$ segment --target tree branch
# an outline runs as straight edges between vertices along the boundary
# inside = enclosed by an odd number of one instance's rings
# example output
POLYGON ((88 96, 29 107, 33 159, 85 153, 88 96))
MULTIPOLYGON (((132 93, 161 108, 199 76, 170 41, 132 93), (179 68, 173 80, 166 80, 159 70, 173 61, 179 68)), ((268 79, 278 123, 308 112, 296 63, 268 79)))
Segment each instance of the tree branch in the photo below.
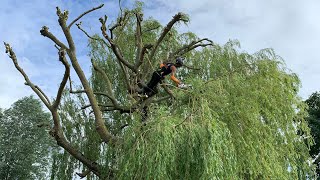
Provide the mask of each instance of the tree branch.
POLYGON ((55 37, 52 33, 48 31, 49 29, 49 28, 45 26, 44 25, 40 31, 41 35, 50 39, 51 40, 57 45, 61 48, 66 49, 68 49, 66 45, 65 45, 55 37))
POLYGON ((51 104, 50 100, 47 96, 40 88, 40 86, 39 88, 36 84, 35 87, 41 94, 42 94, 49 104, 51 104))
POLYGON ((105 25, 107 18, 107 16, 106 15, 104 19, 102 18, 99 19, 102 25, 101 24, 101 29, 102 33, 105 38, 106 39, 107 39, 111 46, 111 48, 114 53, 119 61, 129 68, 133 71, 136 72, 136 70, 132 64, 125 60, 120 49, 119 48, 117 44, 115 44, 112 38, 110 38, 106 32, 106 23, 105 25))
POLYGON ((62 94, 66 84, 70 75, 70 66, 65 56, 65 51, 64 49, 60 49, 59 54, 59 61, 61 61, 65 67, 65 71, 64 76, 60 84, 56 98, 56 99, 52 107, 56 109, 59 105, 61 100, 62 94))
POLYGON ((101 6, 95 7, 85 12, 78 17, 74 20, 72 21, 68 27, 70 29, 73 24, 85 15, 91 12, 101 8, 105 5, 103 4, 99 5, 101 6))
POLYGON ((174 96, 172 92, 166 85, 167 84, 161 84, 161 85, 164 89, 170 96, 172 98, 174 98, 174 96))
POLYGON ((67 51, 69 57, 71 61, 72 65, 76 72, 86 93, 93 110, 95 118, 95 121, 96 129, 100 137, 104 142, 109 143, 112 145, 116 142, 117 138, 112 135, 108 130, 106 127, 99 107, 89 83, 81 67, 78 62, 76 55, 74 43, 72 37, 68 28, 66 24, 67 16, 68 15, 67 11, 62 14, 59 8, 57 8, 57 14, 59 17, 59 23, 62 29, 70 47, 67 51))
POLYGON ((75 53, 75 45, 73 39, 71 35, 70 30, 67 26, 66 22, 68 18, 68 11, 64 11, 63 14, 60 9, 58 8, 60 7, 56 7, 57 11, 59 25, 60 25, 65 36, 67 40, 69 47, 70 50, 74 53, 75 53))
POLYGON ((111 47, 107 42, 100 38, 95 38, 91 36, 82 28, 81 27, 81 22, 76 24, 78 28, 79 29, 89 38, 93 40, 100 41, 104 44, 109 48, 111 48, 111 47))
POLYGON ((26 82, 26 84, 30 86, 31 88, 38 96, 48 109, 52 108, 51 107, 50 101, 48 101, 48 97, 46 96, 42 90, 38 90, 41 89, 35 85, 31 82, 29 78, 22 68, 19 65, 16 56, 14 52, 9 44, 4 42, 5 48, 6 48, 6 52, 13 62, 16 68, 24 78, 26 82))
POLYGON ((97 165, 85 157, 84 157, 82 153, 81 153, 73 147, 70 144, 66 139, 62 131, 61 125, 59 117, 57 110, 57 108, 52 108, 50 104, 49 103, 43 95, 43 92, 40 92, 36 86, 32 83, 31 82, 26 74, 20 66, 18 65, 15 53, 12 49, 9 44, 5 43, 4 43, 6 48, 6 52, 12 60, 17 70, 22 74, 26 81, 26 82, 39 97, 46 106, 51 112, 54 123, 54 126, 50 133, 56 140, 58 145, 62 147, 74 157, 77 159, 89 168, 98 176, 100 176, 100 174, 97 165))
POLYGON ((57 109, 51 109, 51 111, 54 123, 54 127, 50 132, 50 133, 56 140, 58 145, 65 149, 68 152, 75 158, 77 159, 90 169, 91 171, 99 177, 100 177, 100 174, 99 169, 96 163, 92 161, 87 158, 68 142, 65 137, 62 131, 59 115, 57 111, 57 109))
POLYGON ((180 21, 188 22, 188 20, 184 14, 180 12, 181 13, 176 14, 173 18, 166 26, 163 30, 153 49, 150 56, 150 59, 154 59, 153 58, 160 44, 169 31, 170 31, 174 24, 180 21))
POLYGON ((108 76, 101 68, 97 66, 93 59, 91 59, 92 64, 95 70, 101 74, 107 86, 106 87, 108 94, 105 94, 111 101, 116 107, 118 103, 117 102, 114 96, 112 89, 112 85, 110 80, 108 76))
POLYGON ((135 59, 136 64, 135 68, 137 69, 138 68, 140 63, 139 62, 141 61, 142 49, 142 37, 141 26, 142 18, 142 14, 141 14, 137 12, 135 13, 136 19, 136 33, 135 38, 137 50, 136 51, 136 61, 135 59))
POLYGON ((185 45, 179 49, 172 53, 170 55, 169 59, 172 58, 174 58, 174 56, 180 56, 200 46, 204 47, 209 45, 213 45, 213 41, 210 40, 206 38, 202 38, 204 39, 201 39, 197 41, 193 41, 189 44, 185 45), (203 41, 207 41, 210 43, 206 44, 198 44, 201 43, 203 41))
POLYGON ((119 17, 119 19, 118 19, 116 24, 114 25, 109 29, 110 33, 111 39, 113 39, 113 31, 114 29, 123 25, 123 21, 124 23, 129 13, 127 12, 129 11, 125 11, 124 15, 119 17))
POLYGON ((143 63, 144 57, 147 52, 147 50, 152 48, 153 46, 152 44, 148 44, 144 46, 140 52, 139 58, 137 62, 136 63, 135 67, 137 70, 142 63, 143 63))

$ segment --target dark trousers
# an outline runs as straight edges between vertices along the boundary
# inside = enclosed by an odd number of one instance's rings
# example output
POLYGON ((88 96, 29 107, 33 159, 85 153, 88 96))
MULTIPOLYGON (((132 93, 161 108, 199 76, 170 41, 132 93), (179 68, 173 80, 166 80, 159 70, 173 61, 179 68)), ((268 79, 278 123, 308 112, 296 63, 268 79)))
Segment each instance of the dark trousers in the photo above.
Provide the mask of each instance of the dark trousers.
POLYGON ((160 75, 160 73, 156 71, 152 74, 152 77, 148 84, 147 83, 147 87, 144 87, 144 93, 149 96, 151 96, 157 93, 158 92, 157 87, 158 84, 162 82, 160 81, 164 78, 160 75))

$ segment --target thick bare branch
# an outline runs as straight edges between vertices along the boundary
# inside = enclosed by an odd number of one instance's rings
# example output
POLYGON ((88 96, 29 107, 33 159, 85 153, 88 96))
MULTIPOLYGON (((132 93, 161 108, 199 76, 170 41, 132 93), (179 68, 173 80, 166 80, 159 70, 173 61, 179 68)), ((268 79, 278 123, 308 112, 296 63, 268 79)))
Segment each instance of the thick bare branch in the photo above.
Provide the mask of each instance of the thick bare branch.
POLYGON ((141 59, 140 57, 142 54, 142 37, 141 26, 142 18, 142 14, 141 14, 137 12, 135 13, 136 19, 136 33, 135 38, 137 50, 136 51, 136 58, 135 62, 136 62, 136 66, 135 66, 136 68, 140 67, 138 66, 137 65, 141 64, 139 63, 141 59))
POLYGON ((56 7, 57 11, 59 25, 60 25, 67 40, 69 47, 70 50, 74 53, 75 53, 75 45, 73 39, 71 35, 70 30, 67 26, 66 22, 68 18, 68 11, 64 11, 63 14, 60 9, 58 8, 60 7, 56 7))
POLYGON ((110 33, 111 39, 113 39, 113 30, 118 27, 123 26, 124 22, 127 20, 129 13, 128 11, 125 11, 123 16, 120 16, 119 19, 118 19, 116 24, 115 24, 109 29, 110 33))
POLYGON ((70 47, 67 51, 69 57, 71 61, 72 65, 76 72, 86 93, 93 110, 95 118, 95 121, 96 129, 99 135, 104 142, 113 144, 116 142, 116 138, 109 132, 104 123, 101 112, 96 99, 88 81, 83 71, 78 62, 76 55, 74 43, 70 32, 69 29, 66 24, 67 17, 68 13, 66 11, 62 14, 59 8, 57 8, 57 14, 59 17, 59 23, 62 29, 70 47))
POLYGON ((48 31, 49 29, 49 28, 45 26, 44 25, 40 31, 41 35, 42 35, 50 39, 51 40, 57 45, 61 48, 66 49, 67 49, 67 46, 57 39, 52 33, 48 31))
POLYGON ((150 59, 154 59, 153 58, 160 44, 169 31, 170 31, 174 24, 180 21, 188 22, 187 21, 189 20, 186 17, 186 15, 182 13, 177 13, 179 14, 176 14, 173 18, 166 26, 163 30, 154 47, 151 53, 150 58, 150 59))
POLYGON ((137 70, 142 63, 143 63, 144 57, 147 52, 147 50, 152 48, 153 46, 152 44, 148 44, 144 46, 140 52, 139 58, 137 62, 136 63, 135 67, 136 67, 137 70))
POLYGON ((98 165, 94 162, 90 160, 87 158, 67 141, 62 131, 60 120, 57 110, 58 109, 52 109, 51 111, 54 123, 54 126, 50 133, 56 140, 58 145, 62 147, 68 152, 75 158, 77 159, 90 169, 92 172, 98 176, 100 176, 98 165))
POLYGON ((9 44, 4 42, 5 48, 6 48, 6 52, 13 62, 16 68, 24 78, 26 82, 26 84, 32 88, 32 89, 38 96, 48 109, 52 108, 51 107, 50 101, 48 101, 48 97, 46 96, 42 90, 38 90, 41 89, 35 85, 31 82, 29 78, 22 68, 20 67, 18 63, 17 58, 14 52, 9 44))
POLYGON ((106 73, 101 68, 97 66, 93 59, 91 59, 92 64, 95 70, 101 74, 107 86, 106 86, 108 94, 106 94, 107 96, 116 107, 118 103, 117 102, 114 96, 112 89, 112 85, 110 79, 106 73))
POLYGON ((68 27, 70 29, 73 24, 85 15, 91 12, 101 8, 105 5, 103 4, 99 5, 101 6, 95 7, 85 12, 80 15, 74 20, 72 21, 68 27))
POLYGON ((55 101, 53 105, 53 108, 57 109, 60 103, 63 91, 70 75, 70 66, 65 56, 65 50, 61 49, 60 48, 59 55, 59 61, 61 61, 65 67, 65 71, 64 76, 60 84, 57 95, 55 101))
POLYGON ((26 74, 23 70, 19 65, 15 54, 9 44, 5 43, 4 43, 6 48, 6 52, 12 60, 17 70, 22 74, 26 81, 26 82, 39 97, 49 110, 51 111, 54 123, 54 127, 53 128, 50 132, 51 136, 52 134, 56 140, 58 145, 62 147, 74 157, 77 159, 89 168, 98 176, 100 176, 97 165, 85 157, 80 152, 70 145, 70 144, 66 139, 63 134, 59 117, 58 113, 56 108, 52 108, 50 104, 49 103, 46 99, 48 99, 42 94, 44 94, 41 90, 41 93, 36 86, 31 82, 26 74))
POLYGON ((42 94, 49 104, 51 104, 50 100, 47 96, 42 90, 41 88, 36 85, 35 84, 35 88, 38 90, 40 90, 38 91, 42 94))
POLYGON ((102 25, 101 28, 102 33, 105 38, 106 39, 107 39, 111 46, 111 48, 114 53, 119 61, 125 65, 125 66, 129 68, 133 71, 136 72, 136 70, 133 65, 126 60, 124 58, 120 49, 117 44, 114 43, 113 39, 109 37, 106 31, 106 24, 105 24, 107 19, 106 15, 104 19, 102 18, 99 19, 102 25))

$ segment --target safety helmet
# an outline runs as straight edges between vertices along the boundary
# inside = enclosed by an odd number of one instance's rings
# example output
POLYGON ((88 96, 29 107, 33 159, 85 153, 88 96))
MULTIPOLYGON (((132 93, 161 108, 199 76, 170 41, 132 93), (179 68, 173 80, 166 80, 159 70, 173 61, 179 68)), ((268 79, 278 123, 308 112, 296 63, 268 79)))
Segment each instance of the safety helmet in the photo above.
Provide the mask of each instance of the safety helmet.
POLYGON ((182 67, 183 63, 184 58, 182 57, 177 57, 176 60, 176 64, 181 65, 182 67))

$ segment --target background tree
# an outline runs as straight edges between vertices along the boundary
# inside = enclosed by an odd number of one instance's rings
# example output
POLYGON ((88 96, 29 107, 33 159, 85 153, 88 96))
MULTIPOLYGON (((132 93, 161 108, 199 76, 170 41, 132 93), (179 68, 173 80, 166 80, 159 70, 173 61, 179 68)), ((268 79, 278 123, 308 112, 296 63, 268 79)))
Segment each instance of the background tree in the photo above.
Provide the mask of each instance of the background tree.
POLYGON ((41 34, 53 41, 58 49, 59 59, 65 67, 65 73, 55 99, 51 102, 40 88, 34 85, 20 66, 10 45, 5 43, 8 54, 29 85, 51 112, 54 124, 50 133, 65 151, 54 156, 52 179, 63 177, 70 178, 76 169, 82 169, 81 177, 108 179, 279 179, 301 179, 314 176, 312 167, 307 163, 309 159, 308 147, 302 139, 311 140, 306 122, 304 118, 306 114, 304 105, 297 93, 300 83, 296 75, 289 72, 285 67, 282 60, 270 49, 262 50, 252 55, 238 52, 240 45, 237 41, 230 41, 225 46, 220 46, 205 38, 201 39, 192 33, 180 33, 173 27, 180 22, 187 23, 189 18, 183 13, 178 13, 164 26, 152 18, 144 20, 141 2, 137 4, 135 9, 121 11, 119 17, 108 26, 106 16, 100 18, 102 37, 88 34, 77 21, 86 14, 103 7, 96 7, 82 14, 68 25, 68 12, 57 9, 58 20, 68 44, 64 44, 51 33, 47 26, 41 29, 41 34), (159 62, 171 61, 178 56, 185 56, 187 66, 179 72, 185 82, 193 85, 193 89, 180 90, 168 82, 163 83, 157 96, 141 100, 136 91, 148 81, 152 72, 157 69, 159 62), (85 76, 77 60, 76 49, 70 30, 74 24, 90 39, 90 55, 92 63, 92 74, 90 82, 85 76), (70 61, 81 82, 80 88, 73 90, 70 78, 70 61), (144 108, 148 109, 147 123, 140 123, 145 114, 141 112, 144 108), (68 78, 70 82, 69 92, 64 93, 68 78), (298 136, 297 131, 304 132, 298 136))
POLYGON ((318 177, 320 174, 319 166, 320 160, 319 154, 320 152, 320 106, 320 93, 318 92, 314 92, 305 102, 307 103, 308 107, 308 118, 307 118, 311 132, 315 142, 313 146, 312 145, 310 151, 310 155, 314 158, 313 162, 317 165, 317 171, 318 177))
POLYGON ((31 96, 20 99, 14 103, 9 109, 5 110, 2 117, 0 117, 0 131, 1 129, 0 138, 0 175, 1 179, 27 179, 45 179, 47 175, 49 162, 48 159, 50 150, 51 142, 45 128, 39 128, 38 126, 48 125, 50 120, 50 115, 42 110, 42 106, 40 101, 31 96))

